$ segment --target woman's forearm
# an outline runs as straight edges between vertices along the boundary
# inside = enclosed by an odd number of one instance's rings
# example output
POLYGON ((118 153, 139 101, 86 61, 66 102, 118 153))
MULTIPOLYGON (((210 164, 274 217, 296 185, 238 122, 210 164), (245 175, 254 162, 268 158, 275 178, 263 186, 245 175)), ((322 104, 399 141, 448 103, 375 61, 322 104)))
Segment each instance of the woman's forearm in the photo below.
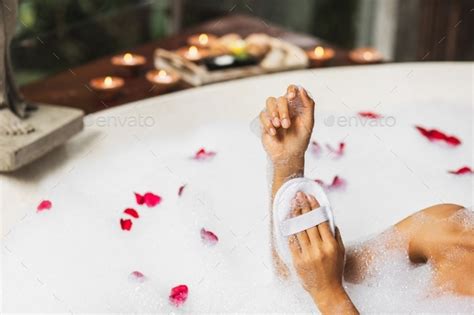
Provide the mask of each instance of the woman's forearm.
POLYGON ((272 203, 276 193, 285 182, 292 178, 300 177, 304 176, 304 166, 305 162, 304 157, 297 159, 278 164, 279 165, 274 165, 273 174, 272 181, 273 179, 272 186, 272 203))
POLYGON ((334 289, 327 292, 314 292, 310 294, 313 300, 322 314, 360 314, 345 291, 343 287, 339 287, 341 288, 334 289))

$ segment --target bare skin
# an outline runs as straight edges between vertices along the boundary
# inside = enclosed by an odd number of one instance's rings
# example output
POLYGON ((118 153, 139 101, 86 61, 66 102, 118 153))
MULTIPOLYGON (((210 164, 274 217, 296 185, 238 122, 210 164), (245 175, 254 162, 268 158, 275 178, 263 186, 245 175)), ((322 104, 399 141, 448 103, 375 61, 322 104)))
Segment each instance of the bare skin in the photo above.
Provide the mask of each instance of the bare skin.
MULTIPOLYGON (((434 267, 436 284, 459 295, 474 296, 474 231, 474 216, 458 205, 442 204, 422 210, 396 224, 393 229, 401 236, 395 241, 387 240, 387 248, 406 249, 411 263, 431 263, 434 267), (460 220, 471 221, 470 225, 463 224, 460 220)), ((376 258, 377 253, 369 241, 362 245, 362 250, 356 251, 348 249, 344 265, 344 247, 338 230, 335 238, 330 232, 326 222, 298 234, 289 240, 293 256, 293 262, 303 285, 323 313, 341 313, 354 314, 358 313, 342 285, 342 278, 350 282, 360 282, 367 276, 371 262, 376 258), (317 279, 311 275, 318 273, 317 279)), ((315 103, 303 89, 290 85, 285 96, 277 98, 267 98, 266 108, 260 115, 262 130, 262 143, 273 164, 274 169, 272 191, 272 199, 280 187, 290 178, 304 176, 304 154, 307 149, 313 128, 315 103), (296 112, 291 109, 294 98, 300 98, 300 109, 296 112)), ((320 206, 314 197, 300 193, 295 198, 294 215, 304 213, 320 206)), ((278 256, 272 244, 272 249, 275 265, 279 274, 284 277, 288 275, 288 269, 278 256)))

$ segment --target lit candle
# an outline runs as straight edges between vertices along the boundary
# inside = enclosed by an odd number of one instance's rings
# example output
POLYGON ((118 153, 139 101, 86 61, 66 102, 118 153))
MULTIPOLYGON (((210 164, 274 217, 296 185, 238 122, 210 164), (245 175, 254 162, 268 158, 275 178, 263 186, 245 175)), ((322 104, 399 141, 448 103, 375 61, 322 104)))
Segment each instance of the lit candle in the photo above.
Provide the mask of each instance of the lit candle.
POLYGON ((382 61, 383 57, 381 53, 375 49, 373 48, 360 48, 352 50, 349 54, 349 56, 350 60, 356 63, 364 64, 377 63, 382 61))
POLYGON ((332 49, 327 47, 318 46, 313 49, 314 50, 307 51, 307 55, 314 65, 319 65, 333 58, 336 52, 332 49))
POLYGON ((100 98, 107 99, 114 97, 118 92, 124 85, 124 81, 122 78, 113 76, 108 76, 104 77, 100 77, 92 79, 89 83, 90 87, 98 93, 100 98))
POLYGON ((120 67, 129 71, 133 73, 134 74, 136 74, 141 66, 143 66, 146 62, 146 58, 143 56, 135 54, 130 53, 126 53, 122 55, 113 56, 111 59, 111 63, 116 66, 120 67))
POLYGON ((190 46, 188 50, 185 55, 189 60, 199 60, 201 57, 198 48, 195 46, 190 46))
POLYGON ((147 80, 155 85, 162 87, 170 87, 175 85, 180 79, 180 75, 177 73, 173 71, 168 72, 162 69, 159 70, 155 69, 156 70, 151 70, 147 72, 146 76, 147 80))
POLYGON ((187 41, 189 46, 196 46, 200 47, 207 48, 213 45, 217 39, 215 35, 203 33, 201 34, 196 34, 189 37, 187 41))
POLYGON ((196 46, 192 46, 188 47, 185 47, 181 48, 176 52, 180 55, 190 61, 196 62, 199 61, 205 57, 207 57, 208 53, 207 50, 203 49, 204 48, 199 48, 196 46))

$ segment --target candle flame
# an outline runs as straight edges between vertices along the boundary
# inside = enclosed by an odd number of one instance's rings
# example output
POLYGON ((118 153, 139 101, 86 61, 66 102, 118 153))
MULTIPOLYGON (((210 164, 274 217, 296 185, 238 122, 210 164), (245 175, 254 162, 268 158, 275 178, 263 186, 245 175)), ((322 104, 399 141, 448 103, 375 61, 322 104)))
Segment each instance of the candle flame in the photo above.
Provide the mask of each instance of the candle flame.
POLYGON ((371 60, 373 56, 373 53, 370 51, 367 51, 363 52, 362 56, 364 60, 371 60))
POLYGON ((132 54, 128 53, 126 53, 123 57, 124 61, 128 63, 132 61, 133 59, 133 58, 132 54))
POLYGON ((189 55, 194 56, 198 55, 198 50, 196 46, 190 46, 188 51, 189 55))
POLYGON ((203 34, 199 35, 199 36, 198 40, 201 45, 207 45, 209 40, 209 38, 207 34, 203 34))
POLYGON ((157 76, 162 78, 168 76, 167 72, 164 70, 160 70, 158 74, 159 75, 157 76))
POLYGON ((108 76, 106 77, 105 77, 104 81, 104 85, 107 86, 111 86, 113 84, 113 80, 112 77, 108 76))
POLYGON ((314 53, 315 57, 320 58, 324 56, 325 51, 323 47, 319 46, 318 46, 314 49, 314 53))

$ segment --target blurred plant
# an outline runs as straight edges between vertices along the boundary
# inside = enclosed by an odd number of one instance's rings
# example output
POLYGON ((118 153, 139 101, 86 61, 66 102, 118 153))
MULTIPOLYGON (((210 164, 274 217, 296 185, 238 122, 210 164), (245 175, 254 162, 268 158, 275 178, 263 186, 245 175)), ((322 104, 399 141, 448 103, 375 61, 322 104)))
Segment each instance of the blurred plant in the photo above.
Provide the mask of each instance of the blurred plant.
POLYGON ((166 24, 162 22, 165 13, 163 9, 169 1, 121 0, 24 0, 20 2, 19 13, 19 28, 18 33, 12 44, 13 54, 13 62, 16 70, 20 75, 20 84, 30 81, 36 78, 75 66, 102 56, 135 46, 158 36, 162 36, 166 31, 166 24), (154 19, 149 17, 153 13, 154 19), (161 11, 156 9, 157 4, 161 11), (160 25, 155 28, 154 24, 160 25))

